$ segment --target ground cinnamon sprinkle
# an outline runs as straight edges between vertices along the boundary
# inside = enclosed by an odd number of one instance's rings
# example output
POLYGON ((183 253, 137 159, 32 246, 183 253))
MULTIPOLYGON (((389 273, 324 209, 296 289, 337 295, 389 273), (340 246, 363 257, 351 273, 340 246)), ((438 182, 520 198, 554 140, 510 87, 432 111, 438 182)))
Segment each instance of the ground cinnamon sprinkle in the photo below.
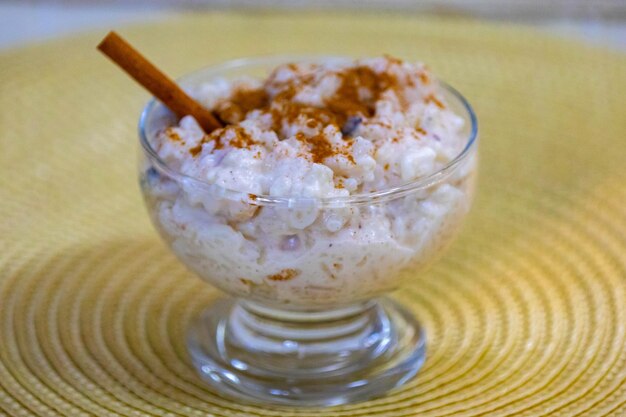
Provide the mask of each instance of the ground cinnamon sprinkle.
POLYGON ((355 164, 355 161, 352 155, 347 148, 337 148, 333 146, 323 133, 314 135, 309 137, 302 132, 298 132, 296 135, 296 139, 308 145, 311 158, 314 163, 322 163, 325 158, 338 155, 342 155, 348 159, 351 163, 355 164))
MULTIPOLYGON (((374 117, 376 103, 384 92, 390 89, 394 90, 402 105, 406 105, 401 86, 396 76, 390 72, 389 67, 404 64, 400 59, 387 56, 389 63, 385 71, 377 72, 368 66, 363 65, 338 70, 335 74, 340 80, 339 86, 332 96, 325 99, 323 107, 317 107, 296 102, 292 100, 304 86, 310 85, 315 79, 314 73, 294 64, 287 64, 287 68, 296 75, 283 82, 274 71, 261 88, 239 88, 227 99, 218 104, 215 110, 219 117, 232 125, 214 131, 197 146, 189 150, 194 157, 201 152, 203 143, 215 141, 214 149, 219 149, 223 147, 224 136, 231 130, 236 136, 229 141, 229 145, 236 148, 249 148, 258 143, 242 128, 234 124, 243 120, 249 111, 258 110, 271 116, 272 128, 280 139, 285 139, 290 133, 282 130, 295 123, 304 123, 308 129, 317 129, 317 133, 297 133, 296 139, 306 144, 312 161, 321 164, 326 158, 343 154, 350 162, 355 163, 354 158, 350 151, 352 128, 348 129, 347 123, 356 119, 361 123, 363 117, 374 117), (347 146, 334 146, 322 130, 329 125, 333 125, 342 133, 347 146)), ((426 102, 433 102, 442 109, 444 104, 432 95, 425 97, 426 102)), ((427 74, 420 71, 418 75, 423 83, 429 82, 427 74)), ((405 84, 414 84, 413 79, 406 77, 405 84)), ((426 134, 421 128, 417 128, 418 132, 426 134)))
MULTIPOLYGON (((295 64, 289 64, 286 66, 298 76, 285 82, 276 81, 275 72, 271 75, 263 87, 255 89, 247 88, 239 88, 228 99, 217 105, 215 110, 221 119, 230 123, 236 123, 244 119, 249 111, 257 109, 271 114, 273 121, 272 129, 281 137, 281 131, 285 122, 292 123, 301 117, 307 118, 306 127, 313 128, 321 126, 334 125, 341 129, 349 117, 358 115, 370 117, 374 114, 376 102, 382 93, 388 89, 393 88, 401 97, 399 83, 395 76, 387 71, 378 73, 367 66, 360 66, 344 69, 335 73, 340 79, 340 84, 335 94, 324 102, 325 108, 320 108, 306 105, 292 101, 293 97, 306 85, 310 84, 314 79, 314 75, 310 73, 297 74, 300 68, 295 64), (276 91, 272 98, 267 94, 267 89, 276 91)), ((387 57, 392 64, 401 65, 402 61, 396 58, 387 57)))
POLYGON ((332 145, 326 138, 323 134, 319 134, 311 137, 304 137, 298 138, 301 140, 309 145, 310 145, 310 150, 312 157, 313 162, 322 163, 325 158, 336 155, 332 145))
POLYGON ((168 137, 170 140, 179 142, 181 141, 181 137, 170 127, 168 127, 167 129, 166 127, 165 133, 168 137))
POLYGON ((387 60, 389 63, 397 65, 403 65, 404 62, 400 59, 391 55, 387 54, 383 54, 383 55, 387 60))
POLYGON ((374 115, 374 107, 376 102, 384 91, 390 88, 397 88, 398 84, 396 77, 386 72, 377 73, 369 67, 365 66, 359 66, 338 72, 337 75, 342 82, 334 95, 331 99, 326 100, 325 105, 335 114, 341 125, 343 125, 349 116, 360 115, 370 117, 374 115))
POLYGON ((223 143, 222 145, 220 136, 224 132, 226 128, 218 128, 212 132, 208 135, 204 135, 200 141, 197 146, 189 149, 190 154, 195 158, 202 150, 204 144, 214 140, 214 149, 219 149, 223 148, 223 143))
POLYGON ((232 124, 237 123, 244 119, 247 113, 252 110, 260 108, 266 105, 269 98, 267 92, 261 88, 252 89, 244 88, 238 88, 227 100, 217 104, 215 111, 220 119, 225 122, 232 124))
MULTIPOLYGON (((383 92, 389 88, 398 88, 398 83, 396 77, 387 72, 377 73, 366 65, 345 69, 336 73, 341 83, 334 95, 325 101, 325 109, 306 105, 292 101, 293 98, 303 86, 312 82, 314 78, 312 74, 303 74, 284 83, 276 82, 273 74, 264 87, 279 91, 272 98, 264 97, 260 94, 254 96, 255 102, 252 98, 246 101, 250 104, 258 104, 257 108, 271 113, 274 123, 273 128, 279 135, 284 122, 291 123, 302 117, 307 118, 307 127, 314 128, 320 125, 325 126, 331 124, 335 125, 340 129, 349 117, 358 115, 373 116, 375 103, 383 92)), ((298 67, 293 64, 287 67, 297 73, 298 67)), ((236 98, 229 101, 240 102, 242 98, 236 98)))
POLYGON ((203 144, 214 140, 214 149, 221 149, 225 146, 222 141, 226 133, 233 132, 235 137, 229 141, 230 146, 237 148, 245 148, 249 149, 250 147, 259 143, 252 138, 242 127, 235 125, 230 125, 226 127, 214 130, 211 134, 205 135, 198 145, 189 150, 192 156, 197 156, 202 150, 203 144))
POLYGON ((202 143, 200 143, 200 144, 194 147, 189 149, 190 154, 194 157, 196 157, 202 150, 202 143))
POLYGON ((432 94, 430 94, 424 98, 424 101, 427 103, 433 102, 435 105, 441 109, 445 109, 445 105, 437 98, 432 94))
POLYGON ((339 129, 340 123, 337 117, 331 111, 290 101, 292 99, 280 98, 274 98, 270 107, 269 111, 272 116, 273 124, 273 129, 280 137, 282 128, 284 123, 294 123, 300 117, 308 119, 307 126, 311 128, 319 126, 334 125, 339 129))
POLYGON ((284 269, 279 272, 279 273, 267 276, 267 280, 268 279, 272 281, 287 281, 292 279, 300 274, 300 271, 299 271, 295 269, 284 269))
POLYGON ((238 126, 230 126, 226 128, 235 132, 235 138, 230 141, 230 145, 237 148, 248 148, 253 145, 258 144, 258 142, 253 139, 242 127, 238 126))

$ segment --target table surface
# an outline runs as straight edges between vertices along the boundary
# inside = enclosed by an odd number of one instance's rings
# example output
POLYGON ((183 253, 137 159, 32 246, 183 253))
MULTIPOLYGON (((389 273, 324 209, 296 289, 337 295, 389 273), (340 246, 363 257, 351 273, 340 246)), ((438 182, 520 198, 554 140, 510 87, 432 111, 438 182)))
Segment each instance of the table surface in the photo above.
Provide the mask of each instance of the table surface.
MULTIPOLYGON (((12 49, 23 45, 92 30, 103 30, 139 22, 166 20, 170 17, 184 13, 158 4, 123 4, 115 3, 107 5, 67 3, 63 4, 5 3, 0 6, 0 50, 12 49)), ((597 45, 601 45, 626 52, 626 20, 605 20, 591 17, 582 19, 558 18, 539 19, 532 16, 523 17, 507 16, 514 19, 515 24, 525 24, 560 36, 583 40, 597 45)), ((485 12, 480 8, 481 2, 473 2, 474 16, 485 16, 485 12)), ((405 6, 403 2, 397 2, 397 9, 405 6)), ((471 17, 472 11, 465 8, 464 12, 471 17)), ((572 14, 566 10, 563 10, 563 15, 572 14)), ((303 2, 293 2, 298 5, 303 2)), ((517 8, 521 14, 522 8, 517 8)))

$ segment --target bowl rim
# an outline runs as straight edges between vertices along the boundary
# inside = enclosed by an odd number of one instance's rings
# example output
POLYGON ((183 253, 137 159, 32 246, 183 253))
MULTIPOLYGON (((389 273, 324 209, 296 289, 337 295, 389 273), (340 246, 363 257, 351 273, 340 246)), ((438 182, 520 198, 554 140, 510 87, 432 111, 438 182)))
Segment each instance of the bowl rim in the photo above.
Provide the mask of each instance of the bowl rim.
MULTIPOLYGON (((161 158, 148 140, 147 125, 150 114, 163 104, 154 97, 150 99, 143 109, 139 118, 138 131, 141 146, 146 155, 158 169, 174 179, 200 187, 209 187, 213 192, 218 191, 223 195, 236 195, 252 204, 293 207, 314 205, 318 207, 341 207, 366 204, 393 199, 421 190, 428 188, 441 182, 450 176, 471 153, 478 143, 478 124, 476 115, 472 107, 464 96, 454 88, 442 80, 438 80, 439 84, 453 96, 467 113, 463 118, 469 120, 471 124, 464 148, 453 159, 440 169, 423 177, 396 186, 370 192, 354 194, 347 196, 322 197, 284 196, 273 196, 261 194, 251 194, 238 190, 230 189, 180 172, 172 167, 161 158)), ((207 66, 191 72, 177 79, 181 85, 189 84, 191 80, 198 78, 209 80, 213 76, 217 76, 225 71, 263 65, 276 65, 287 62, 307 62, 332 61, 338 62, 355 59, 345 56, 309 55, 268 55, 226 61, 220 64, 207 66)))

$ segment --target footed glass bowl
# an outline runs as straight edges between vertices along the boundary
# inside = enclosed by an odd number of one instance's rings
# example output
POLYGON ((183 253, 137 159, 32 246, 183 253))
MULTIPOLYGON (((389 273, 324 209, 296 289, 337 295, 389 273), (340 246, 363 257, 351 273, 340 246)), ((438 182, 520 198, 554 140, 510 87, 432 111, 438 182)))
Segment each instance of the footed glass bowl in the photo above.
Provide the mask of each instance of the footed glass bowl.
MULTIPOLYGON (((198 372, 217 392, 250 402, 311 406, 336 405, 377 397, 413 377, 425 360, 425 335, 417 320, 404 308, 385 296, 437 258, 452 240, 471 205, 475 177, 477 132, 476 118, 468 102, 457 92, 444 84, 447 103, 465 120, 463 150, 444 168, 412 182, 372 193, 334 198, 271 197, 237 192, 179 173, 160 158, 152 145, 156 132, 175 123, 175 118, 159 101, 150 101, 140 119, 141 162, 140 171, 142 189, 152 221, 176 256, 197 275, 230 296, 208 307, 188 331, 188 350, 198 372)), ((332 58, 274 57, 240 60, 201 70, 180 80, 187 88, 217 77, 265 76, 279 63, 332 58)))

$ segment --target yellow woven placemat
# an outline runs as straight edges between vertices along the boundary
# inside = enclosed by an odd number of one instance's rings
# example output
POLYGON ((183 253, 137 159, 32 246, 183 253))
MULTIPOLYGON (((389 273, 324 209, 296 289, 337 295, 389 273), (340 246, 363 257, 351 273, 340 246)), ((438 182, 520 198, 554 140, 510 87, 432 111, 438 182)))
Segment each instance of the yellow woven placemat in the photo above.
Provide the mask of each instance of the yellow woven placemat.
POLYGON ((464 92, 477 109, 481 131, 481 175, 478 197, 466 228, 447 256, 397 296, 420 317, 428 332, 428 360, 419 375, 399 391, 378 400, 321 411, 255 407, 239 404, 211 394, 196 376, 187 357, 184 341, 186 323, 217 294, 185 270, 162 244, 146 219, 135 178, 136 118, 147 96, 93 49, 102 33, 9 52, 0 58, 0 415, 155 416, 575 416, 626 415, 626 57, 523 30, 467 22, 380 15, 295 15, 270 13, 197 15, 122 31, 144 52, 175 75, 232 57, 282 52, 312 52, 363 55, 388 53, 429 62, 436 72, 464 92))

